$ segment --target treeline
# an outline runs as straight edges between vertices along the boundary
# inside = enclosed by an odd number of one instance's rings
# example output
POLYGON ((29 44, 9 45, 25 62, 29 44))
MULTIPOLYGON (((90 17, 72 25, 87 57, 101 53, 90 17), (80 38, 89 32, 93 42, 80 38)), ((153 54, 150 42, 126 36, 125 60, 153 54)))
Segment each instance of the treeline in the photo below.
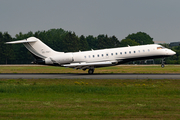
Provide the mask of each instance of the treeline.
MULTIPOLYGON (((31 63, 34 59, 30 52, 21 44, 7 45, 4 43, 6 42, 18 40, 26 39, 33 36, 38 38, 44 42, 46 44, 53 49, 57 51, 66 52, 71 52, 84 51, 93 49, 95 50, 100 49, 111 48, 120 47, 124 47, 130 45, 130 46, 146 44, 153 44, 153 38, 152 38, 147 34, 143 32, 134 33, 129 35, 124 39, 120 41, 116 36, 110 36, 102 34, 95 37, 91 35, 87 36, 81 35, 82 36, 78 36, 74 33, 76 32, 66 31, 62 29, 51 29, 47 31, 38 31, 34 33, 33 32, 29 32, 25 34, 22 33, 16 34, 14 38, 13 38, 6 32, 4 33, 0 32, 0 64, 26 64, 31 63)), ((180 63, 179 58, 176 54, 176 57, 169 59, 168 63, 180 63)), ((180 48, 175 48, 175 52, 178 49, 180 48)))

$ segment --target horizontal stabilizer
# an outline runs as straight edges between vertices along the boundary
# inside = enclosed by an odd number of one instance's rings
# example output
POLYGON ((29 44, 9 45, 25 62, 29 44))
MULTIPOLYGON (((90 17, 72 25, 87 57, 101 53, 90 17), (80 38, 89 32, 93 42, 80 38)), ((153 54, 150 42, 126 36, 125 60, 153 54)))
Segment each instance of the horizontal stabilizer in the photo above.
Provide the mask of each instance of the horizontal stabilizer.
POLYGON ((32 39, 28 40, 25 39, 25 40, 14 41, 10 42, 6 42, 6 44, 14 44, 23 43, 27 43, 36 42, 38 40, 34 39, 30 40, 32 39))

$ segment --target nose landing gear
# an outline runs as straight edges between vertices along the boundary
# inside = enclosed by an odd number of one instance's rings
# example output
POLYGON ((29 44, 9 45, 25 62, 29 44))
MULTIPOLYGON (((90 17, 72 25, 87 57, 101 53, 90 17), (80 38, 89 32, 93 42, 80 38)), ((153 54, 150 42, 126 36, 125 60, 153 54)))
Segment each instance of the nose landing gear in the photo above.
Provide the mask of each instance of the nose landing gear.
POLYGON ((161 64, 161 67, 164 68, 164 64, 161 64))
POLYGON ((164 65, 165 61, 164 62, 165 58, 162 58, 162 62, 161 67, 164 68, 166 66, 164 65))

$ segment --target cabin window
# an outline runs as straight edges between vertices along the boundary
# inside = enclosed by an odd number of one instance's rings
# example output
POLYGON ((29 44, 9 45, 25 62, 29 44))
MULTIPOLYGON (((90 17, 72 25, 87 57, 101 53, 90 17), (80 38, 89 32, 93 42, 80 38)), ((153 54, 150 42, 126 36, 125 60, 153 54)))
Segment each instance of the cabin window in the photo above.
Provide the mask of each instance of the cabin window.
POLYGON ((136 53, 136 51, 133 52, 136 53))
POLYGON ((93 59, 95 57, 93 54, 93 59))
POLYGON ((142 51, 145 52, 145 50, 142 51))
POLYGON ((110 54, 113 55, 113 53, 110 54))
POLYGON ((90 59, 90 54, 89 57, 90 59))
POLYGON ((137 51, 140 53, 140 50, 137 51))
POLYGON ((86 56, 83 57, 86 58, 86 56))
POLYGON ((105 55, 108 56, 108 54, 105 55))
POLYGON ((129 54, 131 54, 131 51, 129 51, 129 54))
POLYGON ((102 56, 103 58, 103 53, 102 56))
POLYGON ((148 49, 148 52, 150 52, 150 49, 148 49))
POLYGON ((122 55, 122 52, 119 53, 122 55))
POLYGON ((118 55, 118 53, 115 54, 118 55))
POLYGON ((125 53, 126 55, 126 52, 125 53))
POLYGON ((99 54, 96 56, 99 57, 99 54))

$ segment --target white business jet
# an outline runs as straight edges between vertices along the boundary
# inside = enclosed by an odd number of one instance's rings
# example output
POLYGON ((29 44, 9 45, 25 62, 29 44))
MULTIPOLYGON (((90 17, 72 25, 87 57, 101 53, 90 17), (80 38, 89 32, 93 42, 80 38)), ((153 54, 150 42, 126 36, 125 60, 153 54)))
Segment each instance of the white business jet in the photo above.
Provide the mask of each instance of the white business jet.
POLYGON ((107 49, 95 50, 88 51, 70 52, 65 53, 63 52, 59 52, 55 51, 38 39, 34 37, 30 37, 30 38, 23 40, 8 42, 5 44, 10 44, 23 43, 26 48, 31 52, 36 59, 35 63, 40 64, 52 65, 56 66, 67 67, 76 69, 80 69, 84 70, 89 69, 88 72, 89 74, 93 74, 95 68, 117 65, 131 61, 138 60, 142 60, 158 58, 162 58, 162 63, 161 67, 164 67, 164 58, 170 56, 177 54, 175 52, 160 45, 155 44, 147 45, 132 46, 116 48, 107 49))

